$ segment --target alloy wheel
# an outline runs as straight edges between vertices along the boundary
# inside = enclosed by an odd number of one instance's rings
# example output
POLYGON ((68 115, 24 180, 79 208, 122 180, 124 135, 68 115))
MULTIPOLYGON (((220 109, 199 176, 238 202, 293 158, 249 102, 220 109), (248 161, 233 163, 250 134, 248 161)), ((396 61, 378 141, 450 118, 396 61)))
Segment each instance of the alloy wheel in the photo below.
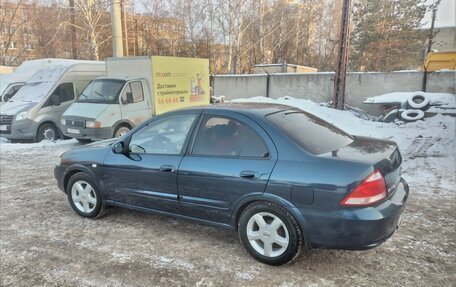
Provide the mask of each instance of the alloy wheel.
POLYGON ((282 255, 286 250, 290 241, 288 230, 283 221, 277 216, 268 212, 260 212, 253 215, 248 221, 247 226, 246 234, 250 244, 254 249, 256 251, 260 254, 267 257, 276 257, 282 255))
POLYGON ((71 197, 74 204, 76 208, 80 211, 84 213, 88 213, 92 212, 95 208, 97 204, 97 196, 92 186, 88 182, 81 180, 77 180, 73 185, 71 191, 71 197))

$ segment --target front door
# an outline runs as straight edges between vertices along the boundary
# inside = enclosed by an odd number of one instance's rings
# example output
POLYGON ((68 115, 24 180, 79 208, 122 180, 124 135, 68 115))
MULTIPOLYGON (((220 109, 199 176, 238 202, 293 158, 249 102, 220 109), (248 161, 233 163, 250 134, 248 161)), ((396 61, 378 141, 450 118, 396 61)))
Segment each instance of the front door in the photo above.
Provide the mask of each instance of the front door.
POLYGON ((134 206, 175 213, 180 213, 177 191, 177 171, 183 156, 183 150, 188 141, 189 134, 193 127, 195 121, 199 114, 193 111, 175 116, 158 117, 132 135, 129 144, 129 152, 125 154, 116 154, 111 150, 106 157, 103 168, 103 179, 105 187, 105 199, 134 206))
POLYGON ((202 120, 195 138, 193 146, 181 163, 178 176, 179 194, 181 206, 185 214, 189 216, 224 223, 228 223, 234 207, 239 200, 248 196, 262 194, 265 190, 270 175, 277 159, 275 148, 266 132, 254 122, 247 118, 240 115, 233 117, 220 115, 219 111, 217 115, 207 111, 202 120))
POLYGON ((132 81, 126 84, 121 94, 120 99, 120 104, 122 116, 122 119, 127 119, 136 126, 143 122, 152 116, 152 112, 151 108, 150 97, 144 94, 144 88, 143 90, 144 82, 137 80, 139 81, 132 81))
POLYGON ((60 119, 62 115, 65 111, 73 102, 75 98, 75 95, 73 83, 70 82, 66 83, 62 83, 58 85, 51 95, 46 101, 41 108, 38 115, 44 115, 46 120, 53 120, 55 123, 60 124, 60 119), (58 99, 58 103, 54 102, 54 99, 58 99))

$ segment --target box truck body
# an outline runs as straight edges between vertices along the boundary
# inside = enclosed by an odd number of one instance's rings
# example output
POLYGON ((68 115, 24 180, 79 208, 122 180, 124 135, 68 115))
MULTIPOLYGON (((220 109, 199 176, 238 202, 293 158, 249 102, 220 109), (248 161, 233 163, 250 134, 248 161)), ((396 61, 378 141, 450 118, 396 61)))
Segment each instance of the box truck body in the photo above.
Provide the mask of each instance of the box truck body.
POLYGON ((77 100, 72 104, 62 116, 61 129, 66 136, 72 137, 81 141, 97 139, 103 139, 121 136, 149 118, 156 115, 178 108, 209 104, 209 67, 207 59, 184 58, 172 57, 154 56, 150 57, 134 57, 112 58, 107 59, 106 64, 107 76, 98 78, 88 85, 77 100))

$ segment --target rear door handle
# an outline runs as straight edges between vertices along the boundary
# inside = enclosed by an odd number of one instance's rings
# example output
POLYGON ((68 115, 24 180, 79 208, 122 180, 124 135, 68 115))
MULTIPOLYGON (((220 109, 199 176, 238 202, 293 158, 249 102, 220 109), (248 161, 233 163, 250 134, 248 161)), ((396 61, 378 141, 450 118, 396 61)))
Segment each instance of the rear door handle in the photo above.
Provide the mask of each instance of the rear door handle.
POLYGON ((160 168, 161 171, 170 172, 172 172, 174 170, 174 166, 172 165, 162 165, 160 168))
POLYGON ((241 178, 252 179, 257 177, 257 173, 253 171, 242 171, 240 174, 240 176, 241 178))

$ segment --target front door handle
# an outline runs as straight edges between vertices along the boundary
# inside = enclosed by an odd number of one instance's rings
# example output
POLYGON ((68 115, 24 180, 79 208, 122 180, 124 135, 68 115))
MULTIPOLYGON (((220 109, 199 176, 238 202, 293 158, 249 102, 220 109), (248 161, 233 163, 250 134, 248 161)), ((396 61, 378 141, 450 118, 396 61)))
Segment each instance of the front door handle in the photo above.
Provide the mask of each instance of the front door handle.
POLYGON ((251 179, 256 177, 257 173, 253 171, 243 171, 240 173, 240 177, 242 178, 251 179))
POLYGON ((161 171, 170 172, 172 172, 174 170, 174 166, 172 165, 162 165, 160 168, 161 171))

